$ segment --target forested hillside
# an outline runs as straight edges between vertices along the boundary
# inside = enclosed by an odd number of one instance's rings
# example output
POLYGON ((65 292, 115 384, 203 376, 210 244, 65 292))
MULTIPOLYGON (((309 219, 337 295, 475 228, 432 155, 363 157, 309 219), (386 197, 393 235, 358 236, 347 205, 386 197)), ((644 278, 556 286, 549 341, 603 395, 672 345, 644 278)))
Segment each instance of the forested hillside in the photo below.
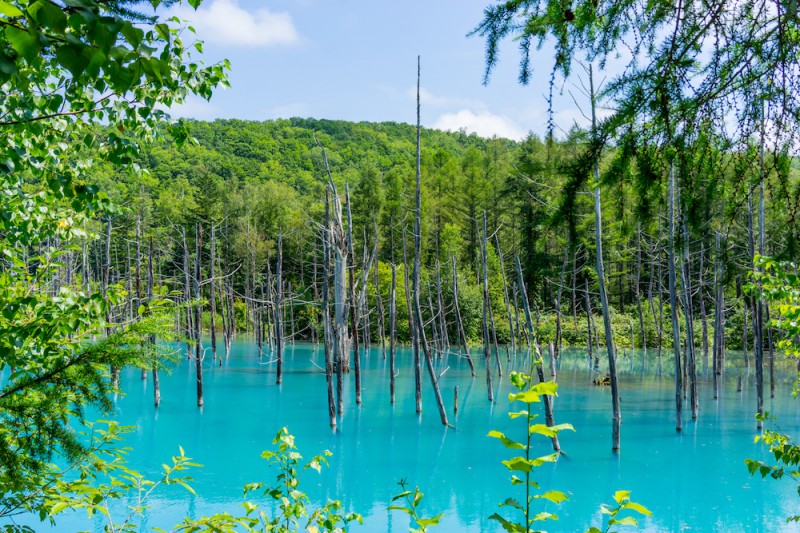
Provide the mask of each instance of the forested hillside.
MULTIPOLYGON (((352 218, 352 242, 356 268, 363 269, 376 244, 379 269, 361 282, 373 330, 388 307, 391 262, 400 266, 397 298, 399 339, 408 339, 403 270, 413 242, 415 127, 402 123, 377 124, 305 119, 258 122, 232 120, 191 123, 196 146, 151 148, 140 163, 150 174, 145 178, 113 173, 111 166, 95 169, 96 184, 126 209, 111 216, 110 255, 112 282, 131 283, 137 262, 145 259, 147 238, 152 235, 158 281, 191 297, 189 273, 194 275, 197 231, 201 230, 201 279, 209 279, 214 246, 215 312, 236 308, 236 329, 260 332, 271 340, 278 236, 282 242, 282 309, 291 338, 320 338, 322 227, 327 176, 321 150, 325 148, 333 180, 341 191, 348 185, 352 218), (382 302, 379 310, 374 287, 378 286, 382 302)), ((584 319, 586 306, 599 312, 594 256, 594 224, 589 184, 576 178, 586 146, 587 135, 574 129, 565 140, 547 143, 532 135, 524 143, 422 129, 421 137, 423 268, 424 311, 439 337, 458 339, 453 293, 453 260, 458 276, 459 311, 469 341, 481 341, 481 222, 487 212, 489 290, 498 342, 507 342, 513 329, 520 338, 524 325, 514 262, 518 256, 542 339, 585 346, 588 326, 597 344, 604 326, 584 319)), ((706 150, 700 161, 682 163, 677 194, 677 247, 683 254, 697 341, 706 354, 713 339, 715 301, 721 298, 727 347, 741 349, 748 332, 742 326, 750 312, 738 297, 752 264, 754 232, 758 231, 759 159, 757 147, 747 154, 706 150)), ((638 165, 620 165, 616 149, 604 154, 601 191, 606 213, 603 236, 609 297, 619 345, 657 348, 673 344, 666 295, 667 170, 642 155, 638 165)), ((767 154, 764 205, 767 253, 779 259, 797 260, 799 237, 800 181, 786 158, 767 154)), ((106 238, 90 241, 84 258, 91 274, 86 282, 103 279, 106 238)), ((107 220, 98 220, 95 231, 105 234, 107 220)), ((211 283, 202 285, 203 298, 209 299, 211 283)))

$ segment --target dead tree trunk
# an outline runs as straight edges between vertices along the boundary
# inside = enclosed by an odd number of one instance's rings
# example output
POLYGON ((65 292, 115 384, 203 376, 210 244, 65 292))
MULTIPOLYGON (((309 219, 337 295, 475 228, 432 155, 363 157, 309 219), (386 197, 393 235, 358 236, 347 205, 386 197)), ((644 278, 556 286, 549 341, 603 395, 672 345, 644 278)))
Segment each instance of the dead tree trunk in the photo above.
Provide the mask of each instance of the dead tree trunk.
MULTIPOLYGON (((517 275, 520 293, 520 296, 522 300, 528 336, 528 348, 531 352, 532 362, 532 367, 535 367, 539 383, 544 382, 543 360, 538 345, 537 334, 532 321, 528 298, 521 267, 519 256, 515 256, 517 275)), ((543 395, 542 398, 545 414, 545 420, 548 427, 553 427, 555 424, 554 420, 552 398, 547 395, 543 395)), ((561 452, 558 436, 554 434, 552 437, 552 445, 555 452, 561 452)))
POLYGON ((355 270, 356 256, 355 258, 352 230, 352 218, 349 189, 349 185, 345 182, 345 201, 348 227, 347 232, 347 244, 349 256, 353 258, 352 265, 347 268, 348 277, 348 285, 350 305, 351 336, 353 348, 353 352, 355 375, 356 401, 357 405, 361 405, 361 379, 359 345, 358 318, 358 304, 355 293, 355 270))
POLYGON ((408 272, 408 263, 405 229, 403 232, 403 246, 404 276, 406 299, 409 321, 409 330, 412 346, 414 372, 415 386, 415 407, 418 414, 422 412, 421 377, 421 362, 419 348, 419 340, 414 310, 412 306, 413 292, 408 272))
POLYGON ((194 282, 195 336, 195 355, 196 377, 197 407, 202 407, 204 403, 203 392, 203 371, 202 367, 203 357, 203 352, 201 340, 201 330, 202 306, 200 301, 201 297, 201 266, 202 262, 201 258, 202 242, 202 226, 198 223, 196 228, 196 248, 195 269, 194 282))
MULTIPOLYGON (((504 265, 503 254, 499 240, 499 236, 495 233, 495 240, 497 248, 500 268, 502 277, 504 302, 506 306, 508 323, 509 323, 509 340, 512 353, 516 353, 516 347, 514 325, 510 300, 508 292, 508 285, 504 265)), ((560 328, 560 314, 559 312, 558 317, 557 329, 560 328)), ((560 288, 559 290, 559 300, 560 298, 560 288)))
POLYGON ((391 404, 395 405, 395 378, 396 374, 395 365, 396 335, 397 325, 396 302, 396 286, 397 282, 396 267, 394 260, 391 265, 391 285, 389 299, 389 329, 390 345, 389 349, 390 367, 390 394, 391 404))
POLYGON ((385 324, 383 303, 380 288, 380 279, 379 277, 380 263, 378 259, 378 253, 379 235, 377 227, 377 222, 373 219, 373 229, 375 241, 375 252, 376 260, 374 274, 374 279, 376 295, 376 325, 378 332, 383 358, 386 359, 385 324))
POLYGON ((458 280, 456 258, 454 252, 451 257, 453 269, 453 293, 454 307, 460 344, 463 348, 464 355, 467 359, 470 369, 472 377, 476 376, 474 365, 470 354, 467 340, 461 317, 458 295, 458 280))
POLYGON ((682 388, 681 345, 679 324, 676 280, 675 219, 675 173, 674 162, 670 162, 669 171, 669 192, 668 207, 669 239, 668 262, 670 307, 673 335, 673 350, 675 362, 675 390, 676 412, 676 431, 682 431, 682 388))
POLYGON ((332 196, 333 216, 328 230, 331 236, 329 243, 333 251, 334 261, 334 327, 335 349, 334 353, 337 375, 337 394, 338 412, 343 414, 343 379, 342 374, 349 371, 349 341, 347 333, 347 315, 348 309, 346 293, 346 276, 348 253, 346 236, 344 231, 341 202, 330 170, 325 149, 320 145, 326 170, 329 178, 329 185, 332 196))
POLYGON ((490 305, 488 283, 488 267, 486 241, 486 214, 484 210, 483 218, 482 262, 483 272, 482 286, 483 290, 483 314, 482 318, 483 334, 483 341, 486 372, 486 380, 488 400, 494 402, 492 378, 491 373, 491 342, 489 328, 489 307, 490 305))
POLYGON ((210 336, 212 355, 212 360, 216 365, 217 357, 216 317, 217 312, 216 291, 216 286, 217 282, 216 277, 216 237, 214 223, 211 224, 210 249, 209 274, 210 278, 210 291, 209 295, 210 303, 210 336))
MULTIPOLYGON (((107 215, 106 228, 105 253, 105 262, 103 274, 103 297, 106 308, 105 312, 106 332, 107 337, 111 335, 111 312, 110 303, 108 297, 108 291, 110 283, 111 271, 111 236, 112 228, 111 217, 107 215)), ((119 367, 111 365, 110 369, 112 386, 115 390, 119 388, 119 367)))
POLYGON ((276 278, 276 288, 274 308, 274 332, 275 350, 277 361, 276 380, 276 384, 281 385, 283 376, 283 322, 282 318, 283 296, 282 263, 283 255, 282 236, 280 233, 277 238, 276 278))
POLYGON ((698 414, 699 404, 697 384, 696 361, 694 345, 694 336, 693 313, 691 283, 689 245, 689 234, 687 224, 683 216, 684 244, 684 258, 682 271, 685 307, 684 314, 686 329, 686 343, 687 347, 686 358, 686 363, 689 367, 690 402, 692 419, 696 421, 698 414))
POLYGON ((336 428, 337 424, 336 415, 336 403, 334 395, 332 349, 332 331, 329 307, 330 253, 329 239, 330 221, 330 187, 329 184, 326 188, 325 211, 325 223, 322 231, 323 251, 323 272, 322 307, 324 343, 325 366, 327 389, 329 424, 331 428, 336 428))
POLYGON ((418 344, 416 349, 419 350, 419 344, 421 344, 426 361, 426 365, 439 411, 441 422, 444 426, 449 426, 446 410, 438 384, 438 379, 435 373, 431 354, 425 336, 420 305, 420 294, 421 244, 422 237, 421 232, 421 154, 420 135, 421 131, 420 114, 420 59, 418 55, 417 84, 417 117, 416 140, 416 194, 415 227, 415 254, 413 284, 413 300, 418 344))
MULTIPOLYGON (((159 378, 159 362, 156 351, 156 335, 150 335, 150 347, 153 353, 151 360, 152 375, 154 392, 154 405, 157 409, 160 404, 161 398, 159 378)), ((149 239, 148 264, 148 283, 147 292, 148 304, 153 301, 154 289, 154 278, 153 255, 153 236, 151 235, 149 239)))

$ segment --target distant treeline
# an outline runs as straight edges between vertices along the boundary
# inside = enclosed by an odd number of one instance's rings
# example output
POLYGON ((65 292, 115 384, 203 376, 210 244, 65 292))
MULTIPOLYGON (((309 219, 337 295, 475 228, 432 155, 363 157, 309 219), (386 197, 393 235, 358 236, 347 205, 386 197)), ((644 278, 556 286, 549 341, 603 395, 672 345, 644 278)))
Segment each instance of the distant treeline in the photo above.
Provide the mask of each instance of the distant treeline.
MULTIPOLYGON (((374 331, 389 324, 378 316, 378 292, 383 314, 388 307, 391 263, 398 265, 397 311, 399 340, 409 339, 403 263, 410 264, 413 247, 416 127, 397 123, 360 123, 296 118, 262 122, 227 120, 191 123, 196 145, 158 147, 148 150, 140 165, 150 172, 143 177, 116 173, 112 165, 97 165, 94 182, 124 209, 96 222, 95 235, 69 265, 84 283, 101 283, 108 267, 111 282, 127 284, 135 294, 136 279, 144 279, 149 240, 152 235, 155 282, 191 297, 198 248, 200 252, 200 290, 207 324, 213 284, 215 313, 227 313, 215 327, 254 331, 269 342, 273 329, 278 235, 282 239, 281 312, 285 317, 283 335, 296 339, 320 339, 322 227, 327 176, 322 156, 323 146, 339 193, 349 187, 355 270, 360 271, 377 245, 377 270, 364 277, 365 312, 374 331)), ((590 185, 573 178, 588 139, 584 131, 573 130, 562 140, 544 140, 532 135, 523 142, 422 129, 422 308, 428 322, 440 338, 458 339, 453 302, 453 272, 457 272, 459 306, 466 336, 473 342, 482 342, 482 215, 487 212, 490 299, 498 342, 523 339, 524 321, 514 261, 518 257, 542 340, 579 345, 587 342, 587 331, 602 339, 602 320, 586 322, 586 307, 599 314, 590 185)), ((739 296, 752 264, 754 231, 758 230, 759 167, 755 154, 720 154, 714 167, 700 160, 695 168, 684 168, 678 183, 678 249, 685 254, 697 346, 704 345, 713 337, 712 316, 721 287, 726 347, 740 349, 748 338, 749 303, 739 296)), ((605 213, 603 234, 607 287, 618 345, 654 348, 672 345, 666 284, 667 170, 656 165, 615 169, 615 149, 603 157, 602 199, 605 213)), ((767 255, 796 262, 800 240, 800 180, 792 162, 767 157, 764 203, 767 255)))

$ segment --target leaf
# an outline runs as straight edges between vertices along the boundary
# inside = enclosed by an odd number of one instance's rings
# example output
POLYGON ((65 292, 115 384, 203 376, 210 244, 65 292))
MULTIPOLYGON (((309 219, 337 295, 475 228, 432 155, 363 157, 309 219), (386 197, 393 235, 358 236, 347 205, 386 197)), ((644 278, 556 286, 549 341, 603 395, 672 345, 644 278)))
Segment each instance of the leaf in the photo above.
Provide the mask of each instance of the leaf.
POLYGON ((509 449, 525 449, 525 445, 521 443, 512 440, 508 438, 501 432, 495 430, 491 430, 487 435, 488 436, 500 440, 505 447, 509 449))
POLYGON ((433 517, 427 518, 418 518, 417 521, 418 525, 423 526, 421 527, 433 526, 437 525, 443 516, 443 512, 433 517))
POLYGON ((500 506, 506 506, 515 508, 519 510, 523 510, 523 508, 516 499, 512 498, 507 498, 505 501, 500 504, 500 506))
POLYGON ((0 1, 0 14, 1 14, 7 17, 19 17, 24 16, 23 12, 15 6, 5 1, 0 1))
POLYGON ((203 0, 188 0, 189 5, 195 9, 196 10, 199 6, 202 1, 203 0))
POLYGON ((548 491, 538 496, 538 498, 545 499, 557 504, 562 502, 568 500, 568 496, 564 493, 560 491, 548 491))
POLYGON ((635 511, 643 515, 648 516, 652 516, 652 512, 648 509, 641 505, 637 503, 632 502, 628 502, 621 506, 624 509, 635 511))
POLYGON ((531 472, 533 468, 532 462, 527 460, 523 457, 516 457, 511 459, 502 461, 500 462, 512 471, 527 472, 531 472))
POLYGON ((67 45, 56 48, 56 57, 59 63, 65 68, 70 71, 74 78, 79 78, 89 64, 90 58, 86 55, 89 53, 86 47, 70 45, 67 45))
POLYGON ((622 504, 624 500, 629 500, 630 498, 630 491, 626 490, 615 491, 614 497, 615 501, 619 504, 622 504))
POLYGON ((628 516, 620 519, 609 519, 609 525, 617 525, 634 526, 638 526, 638 521, 633 517, 628 516))
POLYGON ((7 39, 14 50, 29 62, 33 61, 39 54, 41 47, 38 35, 30 31, 26 31, 13 26, 7 26, 5 30, 7 39))

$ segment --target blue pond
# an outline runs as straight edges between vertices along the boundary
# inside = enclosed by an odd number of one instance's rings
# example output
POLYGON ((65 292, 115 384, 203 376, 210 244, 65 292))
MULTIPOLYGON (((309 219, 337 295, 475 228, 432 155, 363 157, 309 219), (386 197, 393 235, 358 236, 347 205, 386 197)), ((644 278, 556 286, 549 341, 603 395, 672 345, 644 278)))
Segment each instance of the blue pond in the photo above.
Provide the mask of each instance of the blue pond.
MULTIPOLYGON (((453 428, 441 426, 427 375, 423 375, 423 415, 415 415, 412 365, 409 350, 398 350, 397 405, 389 403, 389 363, 374 346, 363 364, 363 406, 357 408, 351 375, 346 383, 346 408, 335 433, 327 425, 326 387, 320 346, 289 345, 283 385, 275 386, 275 365, 260 363, 253 343, 234 343, 231 354, 221 367, 205 366, 205 408, 195 408, 194 368, 186 360, 177 363, 171 375, 162 376, 162 405, 157 411, 152 404, 152 381, 141 381, 138 370, 123 371, 124 397, 117 400, 116 420, 136 428, 127 438, 131 465, 154 479, 180 446, 205 468, 193 472, 196 497, 175 486, 157 492, 140 524, 143 532, 155 527, 169 528, 187 516, 196 517, 224 510, 239 512, 244 483, 275 479, 260 455, 283 425, 295 436, 300 452, 309 457, 325 449, 331 450, 330 467, 304 473, 300 486, 316 501, 340 498, 347 509, 363 513, 364 524, 351 529, 365 532, 408 531, 406 515, 386 510, 392 495, 399 493, 398 480, 404 478, 424 491, 423 514, 445 513, 438 531, 500 531, 499 526, 488 518, 506 497, 525 498, 509 482, 509 473, 499 462, 511 455, 499 442, 485 435, 494 428, 518 439, 524 435, 521 420, 508 420, 508 369, 516 364, 502 356, 507 378, 494 378, 496 404, 488 403, 482 360, 477 359, 478 377, 472 378, 465 360, 452 356, 437 363, 443 394, 453 428), (459 415, 452 414, 453 388, 459 386, 459 415)), ((560 435, 566 456, 535 471, 543 490, 563 490, 570 501, 541 508, 557 514, 560 520, 541 524, 548 531, 580 531, 604 521, 599 509, 619 489, 632 490, 632 499, 652 509, 653 517, 642 521, 643 531, 800 531, 795 525, 787 525, 784 517, 797 512, 800 501, 791 482, 750 477, 743 459, 766 457, 761 446, 755 443, 755 388, 752 374, 736 368, 727 372, 719 400, 713 400, 710 379, 700 382, 700 419, 691 422, 686 409, 683 433, 674 430, 674 386, 665 352, 662 376, 654 375, 655 351, 651 350, 642 365, 642 353, 621 357, 622 451, 617 457, 610 452, 610 393, 607 387, 594 387, 582 352, 564 352, 558 367, 559 396, 555 402, 555 421, 572 423, 576 431, 560 435), (744 376, 743 392, 737 392, 737 377, 744 376)), ((768 410, 779 419, 781 429, 795 435, 800 427, 799 403, 791 398, 792 377, 787 374, 776 385, 775 399, 766 401, 768 410)), ((55 531, 102 530, 102 521, 88 521, 82 512, 62 516, 55 531)), ((550 442, 542 438, 537 444, 538 454, 550 453, 550 442)))

